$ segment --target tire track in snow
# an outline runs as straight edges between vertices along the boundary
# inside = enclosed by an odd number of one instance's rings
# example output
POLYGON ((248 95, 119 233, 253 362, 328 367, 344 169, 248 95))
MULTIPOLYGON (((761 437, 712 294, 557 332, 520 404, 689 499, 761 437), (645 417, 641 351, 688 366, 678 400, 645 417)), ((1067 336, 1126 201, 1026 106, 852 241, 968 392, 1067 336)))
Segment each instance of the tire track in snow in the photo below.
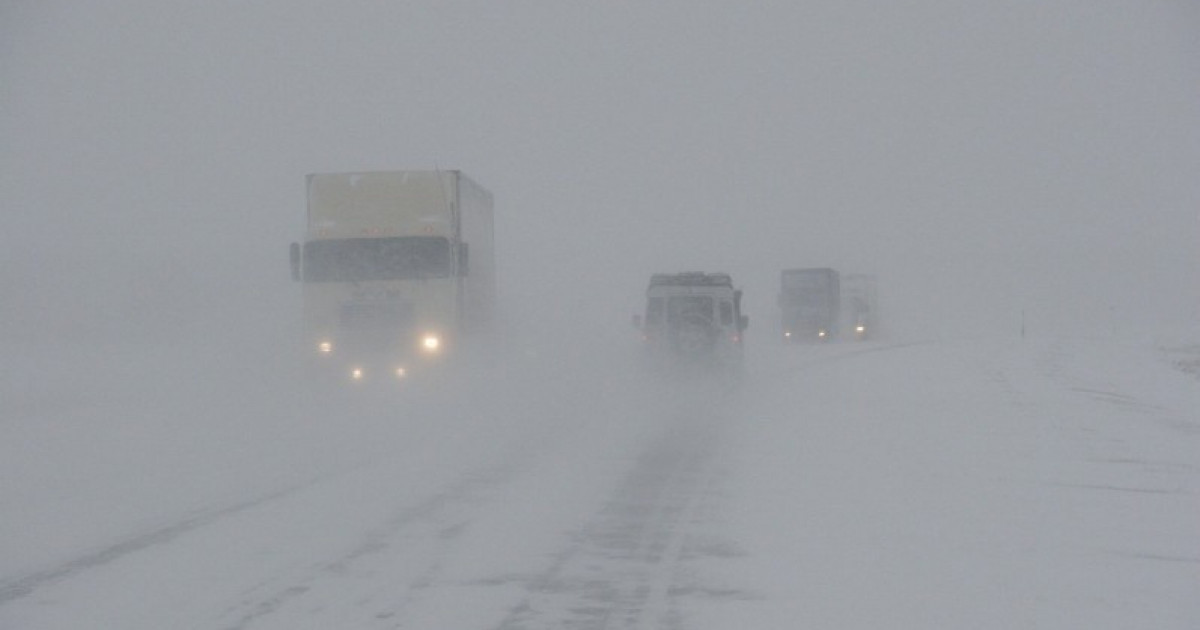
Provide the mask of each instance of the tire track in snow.
POLYGON ((302 489, 319 483, 322 479, 314 479, 301 484, 254 498, 222 508, 201 513, 150 532, 144 533, 119 543, 79 557, 55 567, 6 581, 0 583, 0 606, 28 596, 42 587, 77 575, 89 570, 102 567, 132 554, 154 546, 167 544, 186 534, 242 512, 280 500, 302 489))
POLYGON ((497 626, 495 630, 528 630, 534 628, 670 628, 679 626, 677 600, 681 594, 694 594, 701 591, 676 586, 683 558, 689 555, 689 528, 695 521, 713 481, 719 438, 710 418, 679 417, 670 429, 641 453, 633 469, 589 524, 582 529, 571 546, 561 551, 544 573, 526 581, 527 594, 497 626))
MULTIPOLYGON (((478 498, 482 489, 503 484, 518 474, 522 460, 518 455, 497 466, 473 471, 462 476, 448 486, 419 502, 406 506, 365 535, 360 542, 338 557, 322 563, 302 577, 275 588, 267 595, 250 598, 227 609, 220 617, 235 619, 221 627, 227 630, 245 630, 296 601, 319 591, 316 583, 328 577, 346 574, 356 563, 383 553, 393 546, 394 541, 415 525, 438 521, 440 516, 454 508, 465 505, 478 498)), ((409 592, 429 584, 439 572, 442 562, 440 555, 412 578, 404 591, 409 592)), ((438 528, 436 535, 441 539, 468 526, 469 520, 448 528, 438 528)), ((392 609, 385 616, 394 617, 398 612, 392 609)), ((437 544, 434 540, 427 546, 432 547, 437 544)), ((254 590, 261 590, 266 585, 261 585, 254 590)))

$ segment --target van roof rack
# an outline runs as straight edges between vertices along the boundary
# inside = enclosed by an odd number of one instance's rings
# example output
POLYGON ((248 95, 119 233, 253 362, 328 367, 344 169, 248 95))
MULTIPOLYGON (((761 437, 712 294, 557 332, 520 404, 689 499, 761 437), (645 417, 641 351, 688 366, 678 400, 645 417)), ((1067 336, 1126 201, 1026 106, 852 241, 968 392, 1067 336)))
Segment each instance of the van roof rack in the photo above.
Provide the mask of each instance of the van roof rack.
POLYGON ((707 274, 703 272, 684 272, 673 274, 652 274, 650 286, 668 285, 679 286, 727 286, 732 287, 732 280, 730 275, 726 273, 715 273, 707 274))

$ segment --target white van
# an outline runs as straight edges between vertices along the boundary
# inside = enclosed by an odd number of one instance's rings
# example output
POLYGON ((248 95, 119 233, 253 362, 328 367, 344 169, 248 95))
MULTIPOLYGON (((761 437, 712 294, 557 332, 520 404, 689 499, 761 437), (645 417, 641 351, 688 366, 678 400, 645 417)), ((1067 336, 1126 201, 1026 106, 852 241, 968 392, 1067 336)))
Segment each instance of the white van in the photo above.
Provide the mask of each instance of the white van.
POLYGON ((749 319, 741 313, 741 291, 734 288, 730 275, 722 273, 687 272, 675 274, 654 274, 647 290, 645 317, 634 315, 634 325, 640 329, 648 355, 659 365, 697 364, 740 365, 743 354, 743 335, 749 319))

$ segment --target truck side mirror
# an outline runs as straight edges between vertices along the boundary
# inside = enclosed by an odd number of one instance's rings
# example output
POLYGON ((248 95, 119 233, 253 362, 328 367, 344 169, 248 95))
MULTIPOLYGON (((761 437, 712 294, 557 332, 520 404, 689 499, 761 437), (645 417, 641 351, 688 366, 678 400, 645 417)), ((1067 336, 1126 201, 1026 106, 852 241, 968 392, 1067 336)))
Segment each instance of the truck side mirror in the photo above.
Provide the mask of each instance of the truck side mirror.
POLYGON ((291 272, 293 281, 299 281, 301 278, 301 270, 300 266, 301 256, 301 251, 299 243, 292 242, 290 248, 290 260, 291 272))
POLYGON ((745 331, 748 327, 749 319, 747 315, 741 315, 739 318, 739 329, 745 331))
POLYGON ((633 327, 640 330, 642 327, 642 320, 640 315, 634 314, 632 317, 631 322, 633 327))
POLYGON ((467 243, 460 243, 458 250, 458 275, 461 277, 467 277, 469 274, 469 248, 467 243))

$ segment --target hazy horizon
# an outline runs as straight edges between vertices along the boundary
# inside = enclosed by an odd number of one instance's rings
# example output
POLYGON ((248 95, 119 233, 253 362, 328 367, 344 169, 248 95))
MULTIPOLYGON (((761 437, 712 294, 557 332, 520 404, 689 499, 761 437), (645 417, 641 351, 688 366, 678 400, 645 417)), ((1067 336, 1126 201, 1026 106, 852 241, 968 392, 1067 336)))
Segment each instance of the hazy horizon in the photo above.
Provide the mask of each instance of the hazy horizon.
POLYGON ((859 3, 558 6, 533 3, 257 3, 253 5, 8 3, 0 14, 0 197, 11 219, 4 238, 5 317, 19 336, 128 326, 134 334, 220 309, 258 329, 295 316, 299 292, 287 277, 286 244, 302 236, 306 172, 443 168, 462 170, 495 193, 501 300, 513 320, 556 327, 567 309, 585 310, 588 325, 626 326, 650 272, 694 269, 729 271, 745 289, 753 334, 774 334, 779 269, 819 265, 877 274, 891 324, 912 333, 1014 332, 1024 310, 1035 331, 1137 330, 1196 322, 1200 307, 1197 283, 1200 193, 1200 46, 1193 36, 1200 8, 1180 2, 1057 1, 995 4, 928 0, 881 7, 859 3))

